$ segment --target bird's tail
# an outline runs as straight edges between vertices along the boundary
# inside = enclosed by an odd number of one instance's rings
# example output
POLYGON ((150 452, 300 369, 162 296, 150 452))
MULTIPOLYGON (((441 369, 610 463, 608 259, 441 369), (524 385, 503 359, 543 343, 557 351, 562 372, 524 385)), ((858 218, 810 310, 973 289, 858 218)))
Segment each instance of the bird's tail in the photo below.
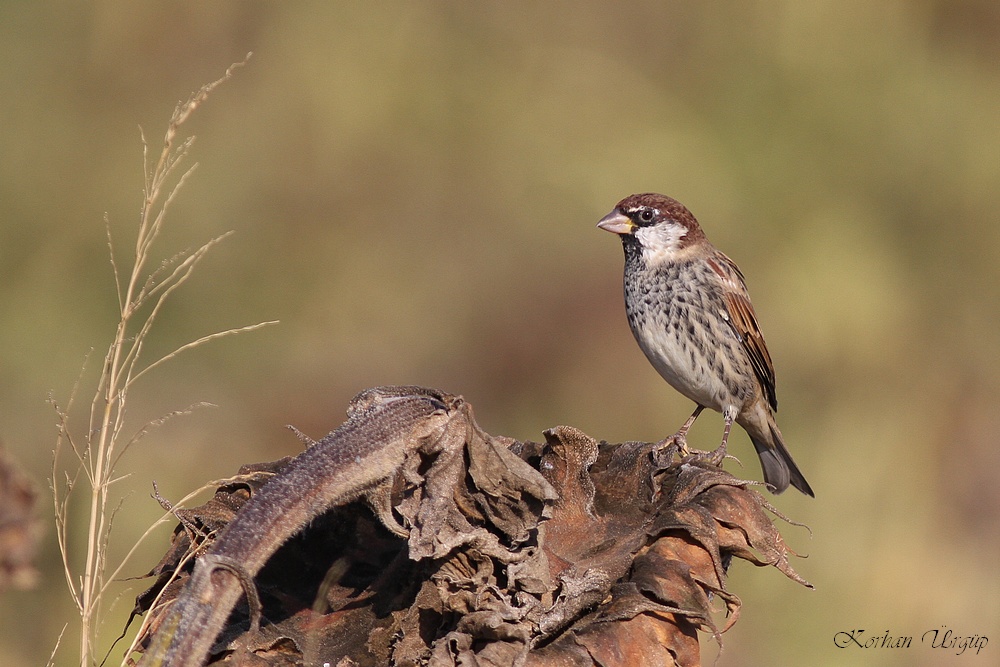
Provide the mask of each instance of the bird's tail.
POLYGON ((795 463, 784 442, 780 431, 770 419, 770 442, 751 436, 752 441, 761 463, 765 482, 774 488, 774 493, 779 494, 785 490, 790 484, 803 493, 811 497, 815 497, 814 492, 795 463))

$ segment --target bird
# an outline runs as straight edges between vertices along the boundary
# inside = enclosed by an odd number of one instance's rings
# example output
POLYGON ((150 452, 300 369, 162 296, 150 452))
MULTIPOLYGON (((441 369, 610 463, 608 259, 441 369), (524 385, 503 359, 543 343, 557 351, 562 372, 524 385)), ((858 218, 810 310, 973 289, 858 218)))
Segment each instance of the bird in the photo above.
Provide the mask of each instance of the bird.
POLYGON ((676 433, 660 443, 674 442, 687 453, 687 433, 705 407, 722 413, 725 425, 721 444, 710 456, 717 465, 724 460, 732 424, 737 422, 748 434, 760 460, 765 483, 775 495, 791 486, 811 497, 816 496, 791 456, 776 422, 777 403, 773 363, 758 325, 744 277, 737 265, 710 242, 693 214, 680 202, 663 194, 647 193, 626 196, 596 226, 620 237, 624 251, 624 297, 628 323, 636 341, 653 367, 673 388, 696 404, 696 409, 676 433))

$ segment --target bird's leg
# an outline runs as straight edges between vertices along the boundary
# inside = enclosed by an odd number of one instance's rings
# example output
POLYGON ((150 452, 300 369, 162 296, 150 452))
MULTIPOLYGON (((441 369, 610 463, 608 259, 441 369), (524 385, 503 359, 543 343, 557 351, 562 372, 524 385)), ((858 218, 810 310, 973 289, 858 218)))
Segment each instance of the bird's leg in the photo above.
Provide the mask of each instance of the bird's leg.
POLYGON ((689 430, 704 409, 703 405, 698 405, 691 415, 685 422, 673 437, 675 442, 679 445, 681 452, 686 456, 689 452, 686 437, 689 430))
POLYGON ((679 451, 682 456, 687 456, 691 453, 687 445, 686 435, 689 430, 704 409, 703 405, 698 405, 694 411, 677 432, 657 443, 657 448, 662 448, 673 444, 677 445, 679 451))
POLYGON ((720 466, 726 457, 727 453, 727 446, 728 440, 735 417, 728 409, 724 414, 725 424, 723 438, 721 444, 715 451, 711 453, 711 461, 713 465, 720 466))

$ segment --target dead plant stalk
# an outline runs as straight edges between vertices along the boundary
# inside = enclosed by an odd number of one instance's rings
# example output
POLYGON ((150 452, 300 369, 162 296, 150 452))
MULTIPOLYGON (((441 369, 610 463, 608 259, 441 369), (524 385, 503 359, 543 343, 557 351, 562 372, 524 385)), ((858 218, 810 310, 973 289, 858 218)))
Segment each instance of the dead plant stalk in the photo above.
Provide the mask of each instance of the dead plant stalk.
MULTIPOLYGON (((154 166, 150 169, 148 145, 143 134, 144 196, 132 265, 124 285, 114 253, 111 231, 108 225, 108 245, 119 303, 119 321, 104 360, 95 395, 90 405, 88 429, 82 449, 69 431, 69 415, 73 399, 64 411, 57 408, 60 429, 54 454, 52 483, 57 531, 66 579, 81 617, 80 640, 80 664, 85 667, 92 665, 103 596, 125 562, 116 566, 108 579, 108 544, 116 508, 109 508, 111 486, 120 479, 113 472, 123 453, 149 430, 177 412, 144 425, 129 439, 122 438, 128 392, 139 378, 179 354, 214 339, 259 328, 276 322, 268 322, 212 333, 187 343, 166 355, 141 367, 140 362, 143 345, 159 312, 174 291, 186 282, 206 252, 230 234, 216 236, 195 250, 177 254, 152 271, 145 270, 171 204, 197 164, 175 176, 194 142, 194 136, 178 141, 178 130, 215 88, 228 79, 246 60, 229 68, 223 77, 201 88, 188 101, 177 105, 169 122, 161 152, 154 166), (68 551, 68 518, 70 497, 82 469, 90 490, 86 556, 78 579, 68 551), (70 443, 78 464, 75 474, 65 473, 63 485, 57 484, 58 462, 62 442, 70 443)), ((133 546, 125 560, 136 550, 133 546)))

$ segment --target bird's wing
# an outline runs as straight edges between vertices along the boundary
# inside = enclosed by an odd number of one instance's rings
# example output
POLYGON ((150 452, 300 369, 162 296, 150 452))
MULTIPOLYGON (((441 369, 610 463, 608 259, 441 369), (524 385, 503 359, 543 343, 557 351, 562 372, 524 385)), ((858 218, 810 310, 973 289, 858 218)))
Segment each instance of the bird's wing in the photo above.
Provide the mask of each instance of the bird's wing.
POLYGON ((708 260, 709 265, 720 278, 723 285, 723 301, 728 314, 728 322, 740 339, 763 390, 764 394, 773 410, 777 410, 776 386, 773 364, 757 322, 756 316, 740 269, 727 257, 720 252, 708 260))

